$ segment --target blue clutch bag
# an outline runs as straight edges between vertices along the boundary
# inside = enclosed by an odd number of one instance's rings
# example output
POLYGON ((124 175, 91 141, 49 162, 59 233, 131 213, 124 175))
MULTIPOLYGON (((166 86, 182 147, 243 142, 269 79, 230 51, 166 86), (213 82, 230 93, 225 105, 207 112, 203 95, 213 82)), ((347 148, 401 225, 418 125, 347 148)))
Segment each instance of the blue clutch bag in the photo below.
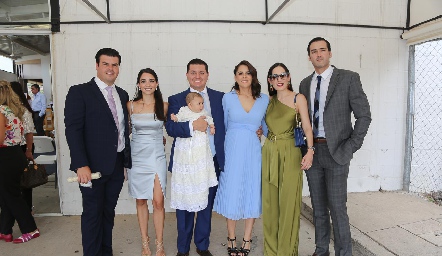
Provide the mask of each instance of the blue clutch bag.
MULTIPOLYGON (((307 147, 305 134, 302 128, 301 122, 298 115, 299 115, 298 111, 296 109, 295 119, 294 138, 294 140, 295 146, 301 148, 301 152, 303 156, 305 155, 307 151, 307 147)), ((294 103, 296 103, 296 96, 299 94, 296 94, 294 99, 294 103)))

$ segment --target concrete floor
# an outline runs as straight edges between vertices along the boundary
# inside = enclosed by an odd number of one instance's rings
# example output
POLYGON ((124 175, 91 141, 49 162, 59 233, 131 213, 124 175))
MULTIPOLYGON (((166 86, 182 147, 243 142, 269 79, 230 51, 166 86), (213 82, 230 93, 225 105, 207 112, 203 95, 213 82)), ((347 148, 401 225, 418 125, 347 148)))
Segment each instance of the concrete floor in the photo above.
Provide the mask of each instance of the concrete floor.
MULTIPOLYGON (((60 255, 66 256, 75 255, 82 255, 80 224, 80 216, 56 216, 47 213, 60 213, 58 191, 59 190, 54 188, 54 177, 51 175, 47 184, 34 189, 34 193, 35 217, 38 226, 41 232, 41 237, 23 244, 18 244, 6 243, 0 240, 0 256, 18 256, 33 255, 37 256, 60 255)), ((138 224, 136 215, 116 215, 113 237, 113 241, 114 255, 140 255, 141 249, 141 242, 138 224)), ((227 255, 226 246, 226 239, 227 235, 225 218, 218 214, 214 213, 212 221, 212 229, 210 250, 216 256, 220 256, 227 255)), ((314 250, 314 230, 313 225, 302 216, 301 223, 299 249, 299 255, 304 256, 311 255, 314 250)), ((166 213, 164 236, 164 242, 167 255, 176 255, 176 240, 177 234, 175 213, 166 213)), ((252 250, 250 255, 263 255, 262 219, 257 219, 253 232, 252 250)), ((154 253, 155 251, 153 222, 152 224, 152 217, 149 221, 149 235, 151 238, 150 248, 154 253)), ((244 226, 243 221, 239 221, 237 227, 237 238, 239 247, 243 236, 242 233, 244 226)), ((192 243, 190 256, 197 255, 195 247, 192 243)), ((20 236, 19 228, 14 227, 14 237, 20 236)))
MULTIPOLYGON (((41 233, 41 237, 23 244, 18 244, 6 243, 0 240, 0 255, 9 256, 19 256, 32 255, 39 256, 58 255, 69 256, 82 255, 82 251, 80 229, 80 216, 64 216, 62 217, 36 217, 36 221, 41 233)), ((141 243, 136 215, 116 215, 113 241, 114 255, 140 255, 141 249, 141 243)), ((226 232, 225 219, 218 214, 214 214, 212 222, 212 230, 210 250, 216 256, 222 256, 226 255, 226 232)), ((302 217, 301 222, 299 253, 300 256, 311 255, 314 249, 314 232, 312 224, 302 217)), ((164 241, 167 255, 176 255, 176 221, 174 213, 166 213, 164 241)), ((255 225, 253 236, 252 250, 250 255, 263 255, 262 222, 259 218, 255 225)), ((153 241, 154 235, 152 220, 150 220, 149 234, 151 237, 150 249, 154 252, 155 246, 153 241)), ((192 243, 190 254, 192 256, 198 256, 192 243)), ((237 229, 239 231, 243 230, 243 223, 239 221, 237 229)), ((18 228, 14 228, 14 237, 19 236, 18 228)), ((242 235, 239 233, 237 238, 241 239, 242 235)))
POLYGON ((54 179, 55 181, 55 175, 48 175, 48 183, 33 189, 33 197, 34 213, 37 216, 41 214, 56 213, 61 213, 60 206, 59 190, 55 186, 54 179))
MULTIPOLYGON (((353 242, 353 256, 378 256, 397 255, 411 256, 420 255, 442 255, 442 215, 441 206, 432 203, 419 196, 401 191, 396 192, 379 192, 349 193, 347 206, 349 215, 353 242)), ((80 216, 66 216, 46 214, 60 212, 58 194, 58 190, 54 188, 53 177, 49 183, 34 190, 35 217, 37 224, 41 231, 42 236, 27 243, 17 245, 0 241, 0 256, 49 255, 82 255, 80 227, 80 216)), ((114 255, 140 255, 141 243, 136 215, 117 215, 115 222, 114 235, 114 255)), ((306 218, 311 219, 311 213, 310 198, 304 196, 300 229, 299 256, 311 255, 314 249, 314 232, 313 225, 306 218)), ((212 229, 210 249, 214 255, 226 255, 226 223, 223 217, 214 213, 212 223, 212 229)), ((176 219, 174 213, 166 213, 164 242, 167 255, 176 255, 176 219)), ((262 220, 258 219, 254 227, 252 249, 251 256, 263 255, 262 220)), ((242 238, 243 221, 238 223, 237 232, 238 246, 242 238)), ((149 232, 152 239, 150 247, 154 252, 154 232, 151 218, 149 232)), ((20 235, 18 228, 14 226, 14 238, 20 235)), ((193 244, 189 255, 197 255, 193 244)), ((333 246, 330 245, 331 255, 334 255, 333 246)))

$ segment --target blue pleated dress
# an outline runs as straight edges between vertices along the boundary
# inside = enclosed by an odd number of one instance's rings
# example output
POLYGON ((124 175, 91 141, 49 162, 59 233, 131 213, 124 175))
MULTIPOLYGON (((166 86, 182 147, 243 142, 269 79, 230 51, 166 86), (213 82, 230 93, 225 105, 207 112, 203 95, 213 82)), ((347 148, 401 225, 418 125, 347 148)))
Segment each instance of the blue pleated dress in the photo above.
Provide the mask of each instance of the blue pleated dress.
POLYGON ((214 210, 225 217, 234 220, 253 218, 258 218, 261 214, 261 144, 256 132, 262 124, 269 100, 268 96, 264 94, 257 98, 251 110, 247 113, 243 108, 235 91, 225 94, 222 101, 224 112, 224 120, 226 129, 225 144, 225 162, 224 171, 220 173, 218 188, 214 204, 214 210))

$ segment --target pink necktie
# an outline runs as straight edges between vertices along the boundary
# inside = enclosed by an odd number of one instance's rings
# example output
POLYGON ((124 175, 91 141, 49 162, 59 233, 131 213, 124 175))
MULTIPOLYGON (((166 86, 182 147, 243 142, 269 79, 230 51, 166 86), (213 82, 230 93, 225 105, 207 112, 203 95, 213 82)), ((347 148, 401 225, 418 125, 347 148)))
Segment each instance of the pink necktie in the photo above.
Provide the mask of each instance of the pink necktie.
POLYGON ((112 86, 107 86, 105 89, 107 90, 108 94, 107 93, 108 104, 112 113, 114 120, 118 130, 119 130, 119 125, 117 113, 115 101, 113 97, 112 88, 113 90, 112 86))

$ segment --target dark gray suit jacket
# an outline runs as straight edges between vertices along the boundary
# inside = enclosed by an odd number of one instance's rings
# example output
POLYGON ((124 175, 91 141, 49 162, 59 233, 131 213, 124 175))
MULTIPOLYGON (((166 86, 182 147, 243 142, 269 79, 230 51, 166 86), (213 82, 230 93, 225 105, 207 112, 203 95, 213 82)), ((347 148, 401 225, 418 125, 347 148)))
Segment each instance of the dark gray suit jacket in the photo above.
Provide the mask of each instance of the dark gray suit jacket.
MULTIPOLYGON (((355 72, 341 69, 334 67, 327 94, 326 99, 323 116, 323 121, 328 147, 331 155, 336 162, 341 165, 348 164, 352 158, 354 153, 362 146, 364 138, 367 133, 371 120, 371 115, 369 103, 366 95, 363 90, 359 75, 355 72), (352 126, 351 117, 352 111, 356 120, 354 127, 352 126)), ((299 92, 306 96, 308 102, 310 119, 312 115, 310 107, 312 99, 310 99, 310 90, 312 78, 314 74, 313 73, 301 81, 299 92)))

